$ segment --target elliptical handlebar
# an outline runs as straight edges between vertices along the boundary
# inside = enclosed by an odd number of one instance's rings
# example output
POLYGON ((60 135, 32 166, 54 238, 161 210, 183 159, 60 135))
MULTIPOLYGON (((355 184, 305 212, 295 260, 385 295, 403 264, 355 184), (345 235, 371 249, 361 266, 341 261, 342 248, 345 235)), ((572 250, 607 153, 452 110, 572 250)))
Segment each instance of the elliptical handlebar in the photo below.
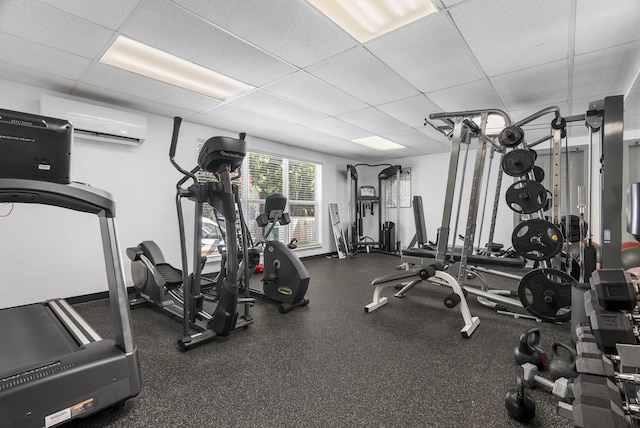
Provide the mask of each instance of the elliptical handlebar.
POLYGON ((179 183, 178 186, 181 186, 187 178, 191 178, 195 182, 199 181, 195 175, 195 173, 200 167, 196 168, 192 171, 188 171, 182 168, 175 160, 175 153, 176 151, 179 133, 182 121, 182 118, 175 116, 174 119, 174 123, 171 142, 169 153, 170 162, 177 170, 185 176, 179 183))
POLYGON ((177 142, 180 128, 182 120, 182 118, 178 116, 174 117, 174 124, 171 143, 169 154, 169 156, 172 160, 174 158, 177 145, 177 142))

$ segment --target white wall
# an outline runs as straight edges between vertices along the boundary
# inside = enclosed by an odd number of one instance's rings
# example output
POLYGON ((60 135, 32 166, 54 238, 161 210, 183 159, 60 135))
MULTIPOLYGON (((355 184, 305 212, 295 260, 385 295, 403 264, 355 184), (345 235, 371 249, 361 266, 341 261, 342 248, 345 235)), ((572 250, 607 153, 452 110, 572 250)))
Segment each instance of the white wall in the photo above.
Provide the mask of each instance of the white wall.
MULTIPOLYGON (((422 197, 428 237, 429 241, 435 241, 437 237, 437 229, 442 226, 442 221, 450 157, 450 152, 432 155, 397 159, 395 163, 399 164, 404 168, 411 168, 411 188, 412 196, 418 195, 422 197)), ((462 179, 462 174, 464 159, 464 149, 460 155, 456 184, 464 183, 463 195, 460 210, 457 235, 465 235, 466 221, 468 212, 476 152, 472 144, 468 156, 464 181, 462 179)), ((504 193, 513 180, 509 176, 504 176, 502 184, 494 237, 493 242, 502 243, 506 247, 510 246, 511 234, 513 230, 513 214, 504 201, 504 193)), ((488 187, 489 193, 487 200, 485 218, 482 228, 481 245, 486 245, 489 233, 499 159, 498 155, 494 158, 488 187)), ((403 248, 407 246, 415 233, 414 221, 412 208, 401 208, 399 213, 400 223, 399 235, 403 248)), ((456 194, 454 198, 450 224, 449 244, 453 237, 459 199, 459 187, 456 187, 456 194)), ((489 157, 487 153, 480 198, 478 212, 482 213, 489 161, 489 157)), ((476 224, 476 235, 475 244, 477 244, 480 231, 480 218, 476 224)), ((461 245, 463 241, 458 240, 456 245, 461 245)))
MULTIPOLYGON (((7 307, 55 298, 90 294, 107 290, 97 217, 58 208, 28 204, 0 204, 0 257, 4 283, 0 287, 0 307, 7 307)), ((72 152, 71 179, 109 191, 117 202, 116 219, 121 251, 128 285, 132 285, 125 249, 144 240, 154 240, 162 249, 168 262, 180 267, 179 241, 176 210, 174 202, 175 185, 180 175, 169 163, 168 155, 173 119, 137 111, 147 117, 148 137, 144 144, 138 147, 92 142, 76 139, 72 152)), ((317 161, 323 166, 321 223, 323 227, 320 247, 297 251, 300 257, 336 251, 327 213, 329 203, 338 202, 341 212, 346 211, 346 184, 345 165, 353 161, 255 138, 246 137, 248 150, 257 150, 284 156, 317 161)), ((2 108, 38 114, 39 99, 42 93, 61 95, 36 87, 0 80, 0 90, 3 94, 2 108)), ((176 159, 182 165, 191 167, 196 165, 198 137, 204 139, 217 135, 238 136, 231 133, 186 122, 182 124, 176 159)), ((185 220, 188 224, 193 216, 193 204, 185 200, 185 220)), ((187 238, 194 233, 187 229, 187 238)))

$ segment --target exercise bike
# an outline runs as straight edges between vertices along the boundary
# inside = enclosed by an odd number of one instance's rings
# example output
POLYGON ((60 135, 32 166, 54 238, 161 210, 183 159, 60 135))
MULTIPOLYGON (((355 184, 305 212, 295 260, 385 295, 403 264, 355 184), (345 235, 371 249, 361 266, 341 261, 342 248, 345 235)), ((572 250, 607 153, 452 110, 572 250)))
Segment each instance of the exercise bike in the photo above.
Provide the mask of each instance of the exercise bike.
POLYGON ((296 308, 308 305, 310 300, 305 297, 310 279, 308 272, 298 257, 292 252, 292 248, 295 244, 295 238, 288 245, 276 240, 266 240, 277 224, 286 225, 291 222, 289 214, 283 212, 288 200, 283 195, 276 194, 266 197, 264 212, 256 218, 257 225, 263 229, 264 250, 263 252, 264 264, 263 282, 263 299, 279 304, 279 312, 284 314, 296 308))
MULTIPOLYGON (((230 174, 240 167, 246 154, 245 133, 240 134, 239 139, 224 137, 212 137, 205 142, 198 157, 198 165, 190 171, 185 170, 177 164, 174 158, 177 144, 181 118, 175 117, 170 152, 170 162, 184 176, 177 182, 175 199, 178 217, 181 253, 181 270, 166 263, 160 248, 152 241, 144 241, 136 247, 128 248, 126 252, 131 261, 131 270, 137 297, 131 302, 132 306, 142 303, 150 303, 167 313, 182 319, 183 328, 182 337, 178 339, 178 345, 183 351, 210 341, 219 336, 227 336, 233 331, 248 327, 253 321, 248 309, 256 299, 239 297, 239 272, 244 266, 232 263, 226 265, 224 277, 217 290, 216 305, 213 311, 205 311, 205 299, 201 286, 201 255, 202 229, 199 223, 202 216, 204 202, 209 203, 225 220, 227 252, 230 258, 238 259, 238 243, 235 231, 237 194, 237 186, 232 185, 230 174), (195 226, 192 270, 189 274, 182 203, 183 197, 195 202, 195 226), (196 174, 199 170, 213 173, 217 181, 199 182, 196 174), (238 304, 244 304, 244 313, 240 317, 237 310, 238 304), (190 179, 192 183, 189 187, 184 186, 190 179)), ((244 260, 248 259, 244 245, 244 260)))
MULTIPOLYGON (((308 305, 310 300, 305 297, 310 278, 308 272, 301 261, 292 251, 297 240, 293 239, 286 245, 280 241, 267 239, 277 224, 286 225, 291 222, 289 214, 283 212, 288 200, 283 195, 275 194, 266 197, 264 212, 256 218, 257 225, 263 230, 261 241, 256 245, 247 242, 248 252, 247 272, 241 274, 240 286, 252 296, 273 304, 277 304, 280 313, 284 314, 296 308, 308 305), (250 287, 250 280, 259 263, 261 251, 263 255, 263 265, 262 290, 250 287)), ((215 281, 219 283, 223 277, 225 271, 223 267, 229 262, 229 256, 222 250, 221 271, 215 281)), ((244 238, 250 236, 244 218, 240 215, 240 223, 243 230, 240 235, 244 238)))

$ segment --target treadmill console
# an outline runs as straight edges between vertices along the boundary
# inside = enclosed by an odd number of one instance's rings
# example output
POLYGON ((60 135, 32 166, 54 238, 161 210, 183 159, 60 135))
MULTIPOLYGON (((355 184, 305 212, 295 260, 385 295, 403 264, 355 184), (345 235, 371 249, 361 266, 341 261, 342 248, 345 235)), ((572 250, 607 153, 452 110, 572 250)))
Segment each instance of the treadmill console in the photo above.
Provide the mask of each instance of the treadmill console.
POLYGON ((0 178, 12 178, 45 181, 66 184, 70 183, 70 160, 72 143, 73 125, 65 120, 8 110, 0 109, 0 178))

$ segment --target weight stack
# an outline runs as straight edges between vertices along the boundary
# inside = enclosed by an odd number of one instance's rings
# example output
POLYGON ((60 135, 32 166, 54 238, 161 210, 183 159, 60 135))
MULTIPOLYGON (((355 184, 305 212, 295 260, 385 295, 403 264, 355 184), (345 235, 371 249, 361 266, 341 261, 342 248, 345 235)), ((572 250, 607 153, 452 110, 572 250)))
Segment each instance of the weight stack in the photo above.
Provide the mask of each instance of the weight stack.
POLYGON ((387 252, 394 252, 395 250, 394 245, 395 247, 395 224, 392 222, 385 222, 382 226, 380 233, 381 237, 380 241, 381 245, 381 250, 387 252))

